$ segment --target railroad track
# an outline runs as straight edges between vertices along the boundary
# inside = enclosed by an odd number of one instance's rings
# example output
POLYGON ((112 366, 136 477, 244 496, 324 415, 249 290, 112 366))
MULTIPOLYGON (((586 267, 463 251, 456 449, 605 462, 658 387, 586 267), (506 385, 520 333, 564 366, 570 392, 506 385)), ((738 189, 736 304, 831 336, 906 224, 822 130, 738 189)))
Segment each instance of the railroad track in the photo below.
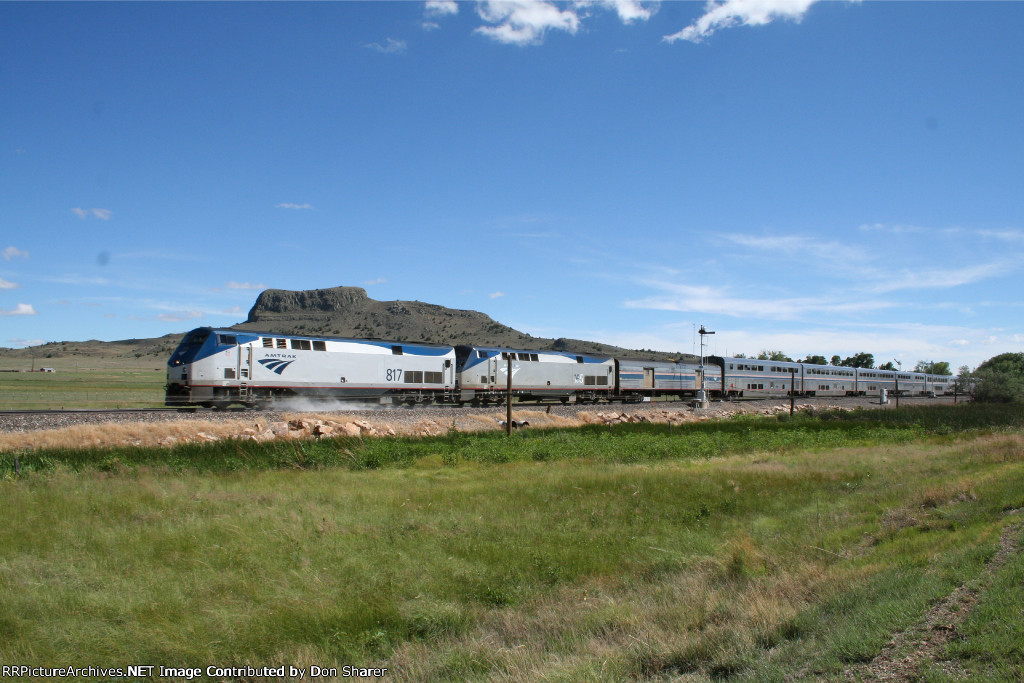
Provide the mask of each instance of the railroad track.
POLYGON ((121 408, 106 408, 102 409, 82 408, 60 408, 62 409, 0 410, 0 415, 58 415, 81 414, 91 414, 100 415, 104 414, 139 413, 195 413, 197 408, 137 408, 133 409, 121 408))

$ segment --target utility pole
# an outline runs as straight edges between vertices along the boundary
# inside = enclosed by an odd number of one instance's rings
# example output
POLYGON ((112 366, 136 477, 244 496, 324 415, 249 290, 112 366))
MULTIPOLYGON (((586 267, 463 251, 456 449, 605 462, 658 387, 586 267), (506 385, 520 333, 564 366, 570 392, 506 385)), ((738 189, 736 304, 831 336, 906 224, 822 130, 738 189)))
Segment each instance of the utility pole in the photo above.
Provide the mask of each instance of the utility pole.
POLYGON ((900 395, 899 388, 899 375, 902 371, 902 362, 894 358, 894 362, 898 364, 898 369, 897 374, 895 378, 895 408, 898 412, 899 404, 899 399, 900 395))
MULTIPOLYGON (((712 335, 716 332, 706 330, 705 326, 701 325, 699 331, 701 343, 700 350, 701 385, 698 398, 701 408, 708 408, 708 402, 706 390, 705 372, 704 335, 712 335)), ((722 388, 724 393, 725 388, 724 385, 722 388)))
POLYGON ((512 385, 513 381, 512 362, 512 352, 507 352, 507 403, 506 426, 506 430, 507 436, 511 437, 512 425, 512 385))
POLYGON ((790 417, 792 417, 794 413, 795 399, 795 380, 796 368, 790 368, 791 377, 790 402, 790 417))

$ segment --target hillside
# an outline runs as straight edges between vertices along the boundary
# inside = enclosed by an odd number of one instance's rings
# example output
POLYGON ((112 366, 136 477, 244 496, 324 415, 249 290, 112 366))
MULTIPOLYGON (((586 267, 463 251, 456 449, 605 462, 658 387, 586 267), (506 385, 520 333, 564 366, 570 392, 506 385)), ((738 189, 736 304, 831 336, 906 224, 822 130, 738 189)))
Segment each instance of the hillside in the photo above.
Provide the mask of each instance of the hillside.
MULTIPOLYGON (((336 287, 325 289, 295 291, 272 289, 261 292, 244 322, 234 325, 233 329, 304 335, 416 341, 444 344, 466 343, 543 350, 571 351, 599 355, 621 355, 656 359, 693 357, 686 354, 630 350, 586 340, 537 338, 504 325, 477 311, 453 309, 417 301, 379 301, 369 298, 365 290, 357 287, 336 287)), ((131 367, 161 366, 183 335, 184 331, 154 339, 135 339, 116 341, 53 342, 28 349, 0 349, 0 369, 27 369, 31 367, 107 367, 123 363, 131 367)))
POLYGON ((379 301, 369 298, 365 290, 357 287, 336 287, 327 289, 295 291, 270 289, 262 292, 250 311, 246 322, 236 325, 235 329, 296 334, 418 341, 445 344, 467 343, 544 350, 555 350, 608 355, 642 355, 655 358, 676 357, 668 353, 631 351, 601 343, 565 338, 554 339, 534 337, 497 322, 485 314, 476 311, 455 309, 417 301, 379 301))
POLYGON ((80 369, 84 370, 117 368, 130 369, 163 369, 170 354, 181 340, 183 333, 173 333, 158 338, 121 340, 108 342, 95 340, 50 342, 42 345, 21 349, 0 348, 0 370, 26 370, 52 367, 63 370, 80 369))

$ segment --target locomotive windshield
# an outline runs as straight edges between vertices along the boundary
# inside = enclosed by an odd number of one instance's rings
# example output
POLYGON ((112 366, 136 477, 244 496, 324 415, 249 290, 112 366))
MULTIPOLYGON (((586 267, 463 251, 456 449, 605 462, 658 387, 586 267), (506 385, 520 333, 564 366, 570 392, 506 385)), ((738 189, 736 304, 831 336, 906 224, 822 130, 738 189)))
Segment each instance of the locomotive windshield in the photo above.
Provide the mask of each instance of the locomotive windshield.
POLYGON ((201 328, 189 332, 178 345, 168 362, 168 366, 176 366, 191 362, 193 361, 197 353, 208 339, 211 333, 209 329, 201 328))
POLYGON ((465 366, 473 349, 470 346, 460 345, 455 347, 456 359, 456 367, 459 372, 461 372, 465 366))

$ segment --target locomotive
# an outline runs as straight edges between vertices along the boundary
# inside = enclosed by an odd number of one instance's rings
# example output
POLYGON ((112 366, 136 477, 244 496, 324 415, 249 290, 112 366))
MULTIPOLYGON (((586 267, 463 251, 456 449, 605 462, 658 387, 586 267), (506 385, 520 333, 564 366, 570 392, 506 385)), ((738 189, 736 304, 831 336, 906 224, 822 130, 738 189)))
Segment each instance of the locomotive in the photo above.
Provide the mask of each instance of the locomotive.
POLYGON ((911 395, 951 394, 953 377, 710 356, 704 365, 694 361, 662 361, 474 345, 450 345, 326 337, 315 337, 203 327, 188 332, 168 360, 165 404, 174 407, 197 406, 221 408, 236 404, 257 408, 288 398, 307 398, 316 401, 358 401, 380 405, 453 404, 500 404, 509 399, 509 371, 511 367, 511 394, 517 401, 556 402, 640 401, 662 396, 682 399, 697 396, 702 384, 709 395, 727 398, 767 398, 794 395, 825 396, 865 395, 883 390, 911 395))

